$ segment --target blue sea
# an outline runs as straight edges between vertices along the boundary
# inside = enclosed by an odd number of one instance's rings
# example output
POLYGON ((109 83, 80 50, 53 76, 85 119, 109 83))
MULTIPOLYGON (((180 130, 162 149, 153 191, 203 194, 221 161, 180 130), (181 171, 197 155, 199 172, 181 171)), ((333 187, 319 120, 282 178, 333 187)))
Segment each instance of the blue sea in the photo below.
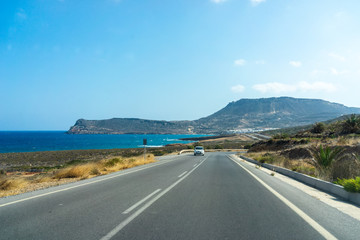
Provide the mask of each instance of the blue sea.
POLYGON ((143 139, 147 139, 147 147, 158 147, 175 143, 188 143, 192 141, 183 141, 178 139, 182 138, 206 136, 207 135, 136 135, 132 134, 118 135, 70 135, 65 133, 65 131, 0 131, 0 153, 17 152, 51 151, 64 150, 96 149, 132 148, 136 148, 143 147, 143 139))

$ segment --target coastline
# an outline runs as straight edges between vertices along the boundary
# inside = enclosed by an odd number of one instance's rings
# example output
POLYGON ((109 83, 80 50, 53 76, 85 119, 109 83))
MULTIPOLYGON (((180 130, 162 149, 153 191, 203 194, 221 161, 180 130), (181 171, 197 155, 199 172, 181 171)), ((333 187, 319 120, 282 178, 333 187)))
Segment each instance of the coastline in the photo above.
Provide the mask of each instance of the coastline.
MULTIPOLYGON (((144 150, 143 148, 123 148, 121 149, 96 149, 74 150, 62 150, 48 151, 26 152, 0 153, 0 170, 8 172, 20 171, 23 172, 41 172, 53 169, 61 168, 67 165, 97 161, 106 158, 118 156, 129 157, 142 155, 144 150)), ((147 148, 147 153, 159 156, 168 153, 168 152, 180 150, 187 146, 183 144, 176 144, 171 146, 161 147, 151 147, 147 148)))
POLYGON ((185 144, 190 143, 191 140, 179 140, 182 138, 207 136, 205 135, 162 135, 124 134, 120 135, 116 134, 79 134, 71 135, 67 134, 63 131, 0 131, 0 153, 23 152, 64 151, 64 150, 115 149, 143 148, 143 139, 147 139, 147 145, 150 147, 154 147, 165 146, 169 144, 176 144, 181 143, 185 144))

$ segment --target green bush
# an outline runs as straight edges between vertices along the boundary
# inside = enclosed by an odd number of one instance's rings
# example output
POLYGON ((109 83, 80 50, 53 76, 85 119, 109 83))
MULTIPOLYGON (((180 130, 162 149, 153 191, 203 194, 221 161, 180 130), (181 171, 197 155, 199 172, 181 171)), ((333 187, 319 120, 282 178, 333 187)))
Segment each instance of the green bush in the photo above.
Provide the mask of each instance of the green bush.
POLYGON ((360 130, 360 117, 354 114, 353 114, 345 120, 342 125, 342 132, 345 133, 358 133, 360 130))
POLYGON ((323 133, 325 130, 325 124, 321 122, 317 123, 314 124, 312 129, 311 130, 312 133, 323 133))
POLYGON ((152 151, 152 154, 154 154, 154 156, 163 156, 166 152, 162 150, 156 150, 152 151))
POLYGON ((118 158, 114 158, 109 160, 105 163, 106 168, 107 167, 112 167, 119 163, 123 162, 124 161, 118 158))
POLYGON ((345 190, 349 192, 360 193, 360 177, 356 177, 355 179, 338 179, 338 181, 334 183, 336 183, 343 186, 345 190))
POLYGON ((287 133, 280 133, 276 134, 271 138, 276 139, 285 139, 290 137, 291 136, 287 133))
POLYGON ((332 180, 330 175, 330 171, 333 164, 333 163, 337 161, 344 150, 344 149, 338 147, 332 148, 328 146, 324 147, 321 144, 320 147, 315 149, 312 149, 311 153, 313 157, 312 162, 312 163, 316 168, 318 172, 318 177, 322 178, 325 180, 332 180))
POLYGON ((257 158, 256 159, 258 162, 263 163, 268 163, 270 164, 274 162, 275 161, 275 157, 273 155, 269 154, 264 154, 264 155, 257 158))
POLYGON ((244 149, 250 149, 252 145, 250 144, 246 144, 244 147, 244 149))

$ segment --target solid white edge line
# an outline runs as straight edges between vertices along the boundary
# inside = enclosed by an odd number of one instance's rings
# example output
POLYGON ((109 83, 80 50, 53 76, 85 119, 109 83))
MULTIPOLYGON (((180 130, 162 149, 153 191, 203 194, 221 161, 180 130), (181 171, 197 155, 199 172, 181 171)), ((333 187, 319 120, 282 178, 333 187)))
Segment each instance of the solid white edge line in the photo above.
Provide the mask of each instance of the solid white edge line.
POLYGON ((188 172, 186 171, 184 172, 177 177, 180 178, 188 172))
POLYGON ((198 165, 196 164, 192 167, 196 167, 198 165))
POLYGON ((70 187, 54 191, 38 195, 10 202, 3 204, 0 205, 0 208, 3 207, 14 204, 41 197, 49 195, 56 193, 65 191, 84 186, 108 180, 114 178, 126 175, 132 173, 136 172, 150 168, 164 164, 175 160, 167 160, 164 162, 159 162, 152 165, 143 167, 129 171, 130 172, 121 173, 121 171, 117 174, 113 176, 108 177, 93 181, 85 183, 70 187))
POLYGON ((279 193, 268 185, 254 174, 243 166, 238 162, 229 156, 228 157, 228 158, 236 163, 253 177, 267 189, 272 193, 302 218, 313 228, 325 238, 325 239, 330 240, 335 240, 338 239, 334 236, 314 220, 304 212, 279 193))
POLYGON ((192 173, 197 168, 203 163, 206 159, 204 161, 200 163, 197 167, 194 168, 184 176, 171 185, 167 188, 161 192, 159 194, 149 201, 143 206, 118 225, 105 236, 100 239, 101 240, 109 240, 125 227, 128 224, 138 216, 155 202, 168 192, 192 173))
POLYGON ((158 192, 162 190, 160 189, 158 189, 156 190, 144 198, 133 205, 122 213, 123 214, 127 214, 140 205, 148 199, 150 198, 158 192))

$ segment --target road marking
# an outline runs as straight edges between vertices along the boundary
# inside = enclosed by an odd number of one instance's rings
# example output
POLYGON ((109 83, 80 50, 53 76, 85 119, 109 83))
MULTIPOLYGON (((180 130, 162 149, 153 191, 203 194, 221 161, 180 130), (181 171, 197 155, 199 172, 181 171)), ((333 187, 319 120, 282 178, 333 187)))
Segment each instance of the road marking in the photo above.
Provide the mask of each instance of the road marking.
POLYGON ((181 178, 177 180, 177 181, 161 192, 159 194, 149 201, 134 213, 131 215, 117 226, 112 230, 105 236, 100 239, 101 240, 109 240, 125 227, 128 224, 138 216, 155 202, 168 192, 192 173, 197 168, 204 162, 203 160, 198 166, 194 168, 189 172, 181 178))
POLYGON ((192 167, 196 167, 198 165, 196 164, 192 167))
POLYGON ((228 158, 235 162, 237 164, 246 171, 260 183, 284 203, 291 209, 296 213, 312 227, 326 239, 330 240, 334 240, 338 239, 334 236, 319 224, 304 212, 275 190, 268 185, 254 174, 243 166, 240 163, 228 156, 228 158))
POLYGON ((184 172, 177 177, 180 178, 188 172, 186 171, 184 172))
POLYGON ((0 205, 0 208, 3 207, 14 204, 22 202, 29 200, 38 198, 56 193, 57 193, 69 190, 88 185, 104 181, 118 177, 126 175, 132 173, 140 171, 157 166, 173 161, 175 160, 167 160, 164 162, 160 162, 153 165, 143 167, 138 169, 134 169, 130 171, 123 173, 119 172, 121 173, 108 177, 89 182, 70 187, 42 194, 14 201, 3 204, 0 205))
POLYGON ((122 214, 127 214, 132 211, 132 210, 136 208, 148 199, 152 197, 154 195, 160 191, 162 190, 160 189, 155 190, 153 193, 152 193, 147 196, 138 202, 136 203, 132 206, 123 212, 122 214))

